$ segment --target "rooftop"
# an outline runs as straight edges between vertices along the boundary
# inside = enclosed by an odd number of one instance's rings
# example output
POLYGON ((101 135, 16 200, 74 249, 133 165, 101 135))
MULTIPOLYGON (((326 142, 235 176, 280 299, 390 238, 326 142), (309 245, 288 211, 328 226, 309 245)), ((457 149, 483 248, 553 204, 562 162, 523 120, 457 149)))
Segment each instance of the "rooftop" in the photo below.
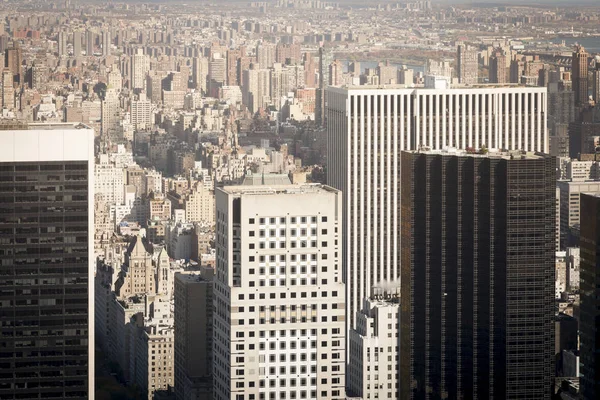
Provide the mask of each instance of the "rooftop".
POLYGON ((536 160, 545 158, 547 156, 541 153, 528 152, 520 150, 514 150, 482 149, 478 150, 472 149, 459 149, 450 147, 439 150, 432 150, 427 147, 425 147, 419 150, 406 151, 413 154, 423 154, 442 155, 467 157, 488 158, 497 158, 509 160, 519 159, 524 160, 536 160))
POLYGON ((287 185, 269 185, 247 186, 227 186, 219 189, 226 193, 233 195, 267 195, 280 194, 299 195, 304 194, 325 193, 327 192, 334 193, 338 191, 330 186, 316 183, 309 183, 311 184, 287 185))

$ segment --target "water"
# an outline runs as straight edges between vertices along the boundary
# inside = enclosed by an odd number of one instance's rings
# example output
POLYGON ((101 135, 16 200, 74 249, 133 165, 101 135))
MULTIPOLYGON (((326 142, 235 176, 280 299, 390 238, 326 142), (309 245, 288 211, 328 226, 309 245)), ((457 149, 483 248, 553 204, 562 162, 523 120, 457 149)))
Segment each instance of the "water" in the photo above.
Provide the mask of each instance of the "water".
POLYGON ((590 53, 600 53, 600 37, 557 37, 551 40, 552 43, 560 44, 564 39, 566 46, 571 47, 577 44, 581 45, 590 53))
MULTIPOLYGON (((391 63, 389 64, 395 66, 399 69, 404 65, 409 69, 413 69, 415 73, 424 71, 424 65, 411 65, 400 63, 391 63)), ((373 61, 357 61, 361 63, 360 64, 361 69, 361 73, 364 73, 367 68, 376 68, 379 62, 373 61)), ((342 61, 344 67, 344 71, 348 72, 348 66, 351 61, 347 60, 342 61)))

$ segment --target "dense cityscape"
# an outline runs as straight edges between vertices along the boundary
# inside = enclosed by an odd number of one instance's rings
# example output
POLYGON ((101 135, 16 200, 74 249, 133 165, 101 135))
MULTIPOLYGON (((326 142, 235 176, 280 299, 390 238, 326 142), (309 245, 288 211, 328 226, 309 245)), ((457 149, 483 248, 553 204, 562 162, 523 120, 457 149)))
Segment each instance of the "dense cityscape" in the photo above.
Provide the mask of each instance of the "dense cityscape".
POLYGON ((271 400, 600 399, 600 6, 592 2, 513 2, 302 0, 160 2, 25 1, 9 0, 0 3, 0 108, 0 399, 271 400))

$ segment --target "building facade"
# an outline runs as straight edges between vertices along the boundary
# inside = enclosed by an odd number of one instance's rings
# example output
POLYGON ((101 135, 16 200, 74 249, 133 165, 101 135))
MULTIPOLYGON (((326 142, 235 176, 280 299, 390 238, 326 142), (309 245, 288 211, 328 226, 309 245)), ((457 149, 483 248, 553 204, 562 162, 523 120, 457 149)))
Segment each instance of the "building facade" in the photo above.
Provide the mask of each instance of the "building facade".
POLYGON ((216 190, 217 219, 216 238, 217 260, 214 294, 214 400, 304 399, 345 399, 345 312, 341 265, 341 197, 338 191, 326 186, 305 184, 278 186, 233 186, 216 190))
POLYGON ((488 87, 484 88, 461 88, 444 90, 395 88, 385 89, 357 87, 329 88, 328 93, 328 170, 327 182, 342 191, 344 200, 344 246, 348 317, 351 323, 364 298, 370 296, 372 287, 382 281, 395 281, 400 275, 399 245, 400 209, 400 154, 402 150, 414 150, 422 148, 441 149, 447 146, 462 148, 504 148, 548 152, 548 139, 546 125, 546 88, 488 87))
POLYGON ((0 349, 0 369, 2 373, 0 397, 26 399, 53 398, 94 399, 94 308, 93 199, 94 131, 82 125, 64 124, 50 125, 30 124, 26 130, 0 131, 0 267, 0 349))
POLYGON ((600 394, 600 350, 597 346, 600 342, 600 312, 598 308, 598 301, 600 282, 600 260, 599 256, 600 236, 600 197, 596 194, 581 194, 581 206, 582 216, 581 221, 580 254, 581 258, 580 271, 581 276, 580 289, 580 357, 581 365, 580 390, 581 398, 586 400, 598 398, 600 394))
POLYGON ((401 399, 454 398, 551 399, 554 375, 554 287, 555 159, 545 155, 514 151, 484 155, 441 152, 403 152, 402 157, 401 289, 402 293, 401 317, 400 374, 401 399))
POLYGON ((349 358, 347 384, 349 395, 365 399, 398 399, 400 389, 398 376, 400 359, 399 347, 400 309, 399 294, 394 291, 388 292, 383 291, 364 301, 362 310, 357 315, 357 328, 350 331, 348 340, 349 344, 349 358))

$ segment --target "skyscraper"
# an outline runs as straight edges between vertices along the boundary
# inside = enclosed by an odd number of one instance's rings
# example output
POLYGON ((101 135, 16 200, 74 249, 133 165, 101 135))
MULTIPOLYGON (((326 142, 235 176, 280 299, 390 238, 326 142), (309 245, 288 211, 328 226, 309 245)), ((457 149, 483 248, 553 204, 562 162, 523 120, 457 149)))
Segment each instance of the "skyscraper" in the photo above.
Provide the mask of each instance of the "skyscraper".
POLYGON ((401 399, 453 398, 551 399, 554 374, 554 339, 555 159, 540 153, 535 154, 518 151, 482 155, 457 152, 402 152, 401 208, 402 212, 401 237, 401 304, 400 377, 401 399))
POLYGON ((174 317, 176 329, 174 333, 175 361, 174 373, 175 377, 175 391, 177 400, 209 398, 212 385, 211 373, 212 369, 213 295, 213 285, 214 269, 206 267, 199 273, 179 273, 175 275, 174 288, 174 317))
POLYGON ((58 34, 58 55, 61 56, 66 56, 68 55, 67 50, 67 45, 68 33, 64 31, 60 31, 58 34))
POLYGON ((145 83, 146 75, 150 69, 148 56, 144 54, 143 49, 137 49, 135 54, 131 58, 131 83, 130 85, 131 89, 144 89, 145 83))
POLYGON ((111 34, 109 29, 104 29, 102 32, 102 56, 106 56, 110 55, 111 49, 111 34))
POLYGON ((326 118, 326 88, 328 87, 330 79, 329 74, 329 67, 333 60, 333 55, 330 49, 323 47, 319 47, 319 78, 316 96, 315 116, 315 120, 318 125, 324 125, 326 118))
POLYGON ((575 105, 585 105, 588 101, 588 57, 589 55, 583 46, 576 46, 572 56, 572 74, 573 90, 575 94, 575 105))
POLYGON ((580 272, 581 276, 580 283, 580 299, 581 303, 580 310, 580 363, 581 367, 580 388, 581 398, 585 400, 597 399, 600 394, 600 312, 598 308, 598 296, 600 296, 600 259, 598 250, 600 245, 600 196, 596 194, 581 194, 581 230, 580 235, 581 257, 580 272))
POLYGON ((0 253, 0 357, 1 378, 0 397, 25 399, 56 398, 94 399, 94 334, 93 301, 94 297, 93 224, 93 156, 94 131, 82 125, 64 124, 47 125, 32 124, 20 130, 0 130, 0 253))
POLYGON ((354 327, 354 317, 365 298, 370 296, 372 287, 381 281, 394 281, 400 276, 399 243, 399 227, 400 151, 425 148, 440 149, 445 147, 470 148, 504 148, 548 152, 548 137, 545 124, 546 88, 479 88, 439 90, 394 88, 380 89, 369 87, 328 88, 328 161, 327 182, 342 191, 344 204, 344 230, 343 245, 349 327, 354 327))
POLYGON ((596 103, 596 104, 600 103, 600 58, 598 55, 595 60, 595 66, 593 72, 593 86, 592 90, 593 98, 596 103))
POLYGON ((506 54, 500 49, 496 49, 490 58, 489 65, 489 79, 490 83, 496 83, 503 84, 507 82, 506 54))
POLYGON ((81 56, 82 46, 82 32, 80 31, 74 31, 73 34, 73 56, 75 57, 79 57, 81 56))
POLYGON ((302 398, 336 400, 345 399, 345 371, 344 286, 342 282, 340 238, 341 197, 339 191, 323 185, 305 184, 280 186, 233 186, 217 189, 216 258, 215 299, 213 347, 215 356, 213 364, 214 400, 285 399, 302 398))
POLYGON ((457 46, 457 68, 459 83, 471 85, 478 83, 478 55, 477 50, 466 45, 462 44, 457 46))

